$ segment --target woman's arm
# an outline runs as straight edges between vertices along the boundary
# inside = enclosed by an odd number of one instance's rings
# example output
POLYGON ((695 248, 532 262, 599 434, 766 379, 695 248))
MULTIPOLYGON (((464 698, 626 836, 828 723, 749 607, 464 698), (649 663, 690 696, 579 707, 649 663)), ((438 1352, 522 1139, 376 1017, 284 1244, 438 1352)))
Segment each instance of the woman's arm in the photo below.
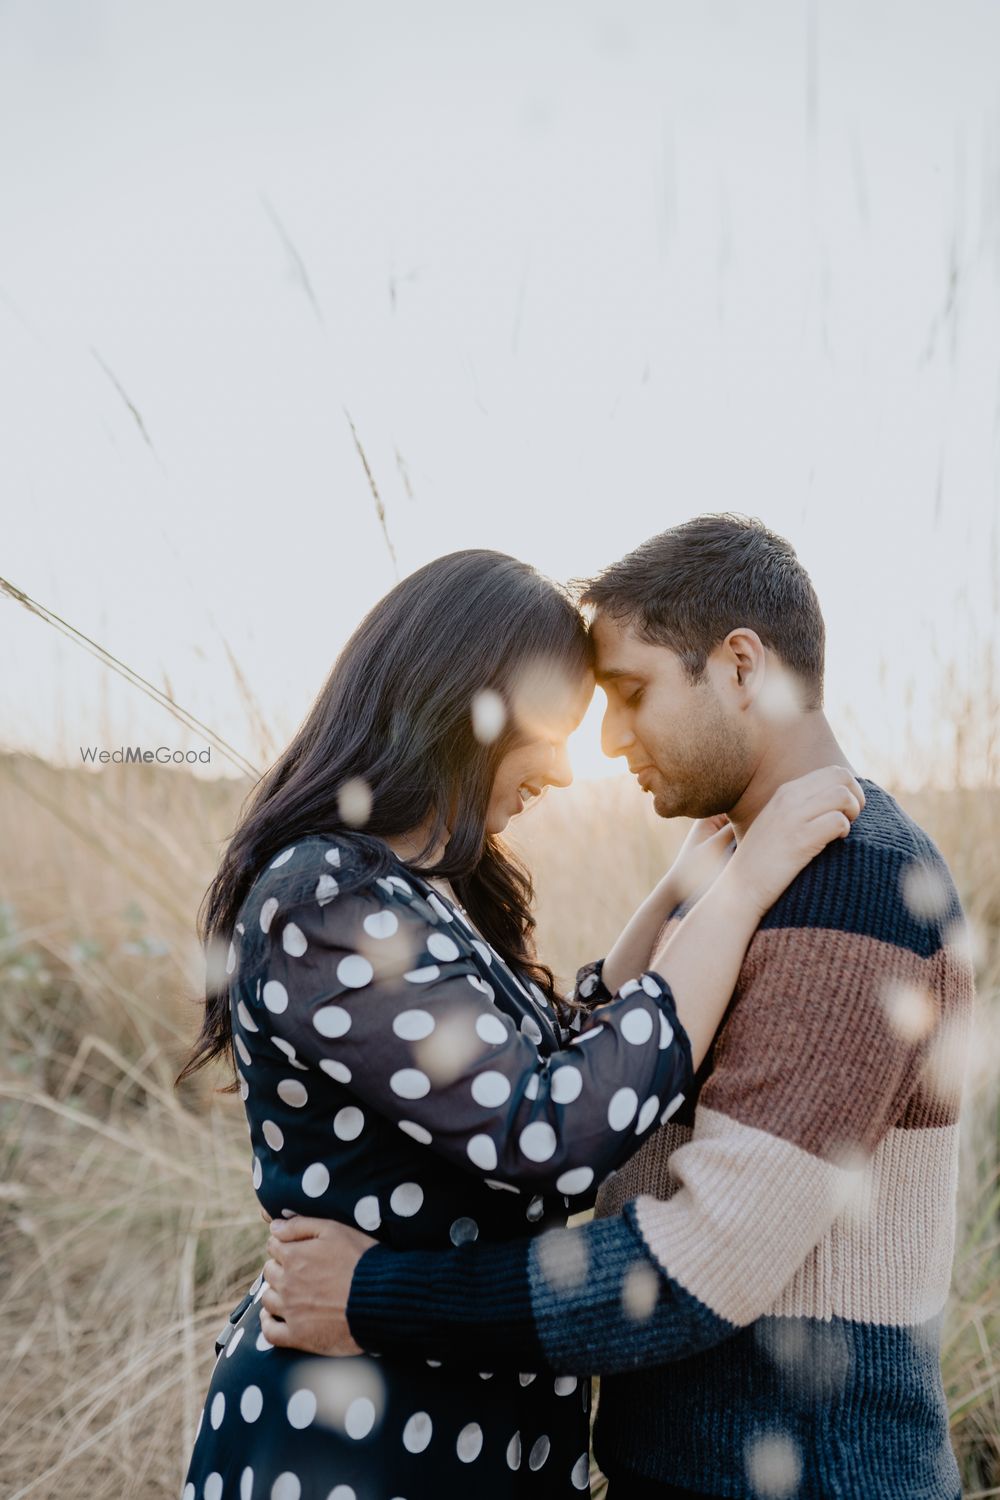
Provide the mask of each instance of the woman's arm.
POLYGON ((301 1069, 287 1081, 308 1100, 311 1068, 348 1086, 362 1112, 369 1106, 418 1141, 475 1176, 532 1193, 555 1191, 569 1196, 577 1209, 589 1202, 601 1178, 631 1155, 671 1108, 676 1108, 693 1081, 689 1048, 667 985, 653 973, 632 981, 618 999, 603 1008, 602 1017, 553 1054, 540 1053, 530 1015, 521 1025, 494 1002, 494 987, 478 973, 475 943, 469 933, 397 875, 368 881, 355 890, 332 889, 322 840, 295 849, 291 860, 312 861, 303 875, 316 874, 317 898, 270 905, 265 886, 257 896, 266 912, 268 943, 259 996, 245 983, 233 1017, 236 1046, 254 1084, 250 1049, 267 1041, 301 1069))
POLYGON ((600 980, 610 993, 616 992, 622 984, 650 967, 651 957, 662 929, 677 906, 699 893, 720 873, 734 846, 733 830, 726 817, 722 815, 696 821, 689 831, 674 862, 633 915, 603 961, 600 980))

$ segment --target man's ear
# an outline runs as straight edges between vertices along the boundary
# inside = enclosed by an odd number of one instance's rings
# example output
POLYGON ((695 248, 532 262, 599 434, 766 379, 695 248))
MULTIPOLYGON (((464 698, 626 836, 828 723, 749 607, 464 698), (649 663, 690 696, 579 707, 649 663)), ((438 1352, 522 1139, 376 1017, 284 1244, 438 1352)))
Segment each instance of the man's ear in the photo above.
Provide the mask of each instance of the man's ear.
POLYGON ((762 687, 766 672, 767 661, 765 648, 758 634, 748 627, 738 627, 728 633, 720 648, 725 668, 735 686, 743 693, 747 704, 754 700, 762 687))

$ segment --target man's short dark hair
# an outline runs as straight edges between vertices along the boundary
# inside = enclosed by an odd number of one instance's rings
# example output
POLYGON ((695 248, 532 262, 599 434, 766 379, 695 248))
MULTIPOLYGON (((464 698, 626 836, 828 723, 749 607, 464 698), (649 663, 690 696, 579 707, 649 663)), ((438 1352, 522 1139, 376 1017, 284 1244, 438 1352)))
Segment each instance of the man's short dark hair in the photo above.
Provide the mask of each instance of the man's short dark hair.
POLYGON ((581 586, 580 603, 596 606, 629 626, 645 641, 670 647, 682 661, 693 681, 702 679, 709 654, 735 627, 750 627, 804 684, 806 708, 820 708, 823 698, 825 627, 816 592, 792 545, 755 519, 727 513, 697 517, 652 538, 581 586))

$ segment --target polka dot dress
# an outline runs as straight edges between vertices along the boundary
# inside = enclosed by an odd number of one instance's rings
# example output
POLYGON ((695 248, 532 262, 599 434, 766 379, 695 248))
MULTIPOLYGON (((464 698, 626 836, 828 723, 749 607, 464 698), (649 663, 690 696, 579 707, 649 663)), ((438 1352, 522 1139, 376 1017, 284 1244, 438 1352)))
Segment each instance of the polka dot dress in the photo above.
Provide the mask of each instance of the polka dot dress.
MULTIPOLYGON (((665 982, 651 972, 631 981, 596 1015, 563 1028, 543 991, 507 966, 460 909, 394 856, 386 874, 362 876, 360 847, 348 837, 314 834, 283 851, 260 873, 243 906, 227 956, 234 1041, 251 1145, 249 1168, 258 1199, 272 1216, 309 1214, 356 1225, 385 1244, 407 1250, 516 1239, 550 1228, 593 1203, 598 1186, 680 1103, 691 1085, 690 1050, 665 982)), ((412 1359, 319 1358, 272 1347, 260 1330, 260 1277, 226 1324, 183 1489, 183 1500, 440 1500, 450 1497, 578 1496, 588 1491, 589 1382, 550 1371, 492 1372, 487 1348, 479 1372, 449 1370, 416 1348, 412 1359)), ((606 1000, 598 964, 581 971, 580 994, 606 1000)))

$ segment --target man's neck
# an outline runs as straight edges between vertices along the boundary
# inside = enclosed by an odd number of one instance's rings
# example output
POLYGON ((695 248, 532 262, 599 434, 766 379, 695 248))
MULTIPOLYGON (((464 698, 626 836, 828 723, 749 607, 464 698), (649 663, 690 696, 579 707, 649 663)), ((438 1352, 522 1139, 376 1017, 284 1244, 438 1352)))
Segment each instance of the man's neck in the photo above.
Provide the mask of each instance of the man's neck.
POLYGON ((778 787, 788 781, 828 765, 838 764, 853 770, 823 713, 815 712, 801 715, 792 724, 782 727, 767 744, 754 774, 735 807, 728 814, 738 837, 742 837, 778 787))

